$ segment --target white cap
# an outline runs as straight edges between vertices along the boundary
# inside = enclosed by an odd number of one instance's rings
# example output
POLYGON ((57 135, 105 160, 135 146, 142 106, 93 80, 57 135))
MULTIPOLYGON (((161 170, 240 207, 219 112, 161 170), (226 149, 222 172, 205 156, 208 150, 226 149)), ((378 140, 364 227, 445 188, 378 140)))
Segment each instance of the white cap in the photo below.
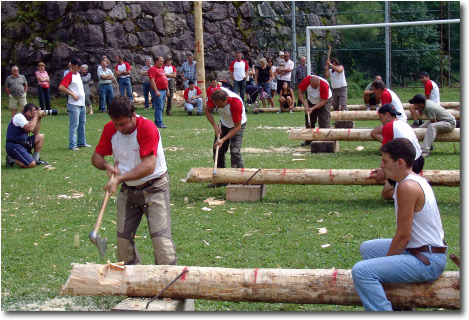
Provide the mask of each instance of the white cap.
POLYGON ((279 55, 284 55, 284 53, 285 52, 281 51, 280 50, 279 55))

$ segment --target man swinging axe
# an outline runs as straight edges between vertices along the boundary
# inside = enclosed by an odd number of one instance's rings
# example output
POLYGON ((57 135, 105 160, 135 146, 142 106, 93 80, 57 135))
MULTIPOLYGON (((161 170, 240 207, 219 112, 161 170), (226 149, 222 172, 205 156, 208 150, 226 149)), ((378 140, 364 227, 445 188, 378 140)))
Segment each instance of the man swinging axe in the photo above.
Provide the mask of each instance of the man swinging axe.
POLYGON ((106 170, 111 179, 103 188, 111 194, 116 193, 118 185, 122 183, 117 202, 117 259, 127 264, 141 264, 142 262, 134 241, 137 230, 144 213, 148 222, 156 264, 176 265, 177 261, 175 246, 171 234, 170 199, 169 178, 160 134, 156 126, 152 121, 137 115, 132 101, 128 97, 118 96, 110 104, 108 110, 111 121, 105 125, 99 142, 92 157, 92 165, 101 170, 106 170), (113 155, 114 161, 118 162, 117 168, 105 160, 106 155, 113 155))

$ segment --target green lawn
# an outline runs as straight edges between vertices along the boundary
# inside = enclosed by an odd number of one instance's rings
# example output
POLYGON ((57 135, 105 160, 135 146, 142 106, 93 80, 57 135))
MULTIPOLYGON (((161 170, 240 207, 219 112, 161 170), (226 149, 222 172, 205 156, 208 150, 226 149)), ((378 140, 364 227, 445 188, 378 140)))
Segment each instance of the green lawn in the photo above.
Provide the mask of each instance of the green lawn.
MULTIPOLYGON (((239 268, 326 268, 349 269, 361 258, 358 250, 361 242, 378 237, 392 237, 395 230, 394 208, 392 202, 381 200, 381 186, 268 185, 266 198, 256 203, 226 203, 209 211, 202 210, 207 204, 202 201, 208 197, 225 198, 225 189, 207 189, 204 184, 183 183, 191 167, 212 167, 213 130, 205 117, 189 116, 177 107, 173 117, 164 116, 164 123, 169 127, 160 131, 171 181, 172 228, 180 265, 239 268), (318 235, 318 228, 327 228, 327 234, 318 235)), ((91 163, 92 147, 73 152, 68 150, 68 119, 63 98, 52 102, 60 115, 43 118, 41 132, 47 136, 41 157, 53 166, 54 170, 37 167, 33 169, 5 168, 5 150, 2 146, 1 234, 2 270, 2 310, 47 310, 54 301, 66 310, 109 310, 124 297, 59 297, 60 288, 67 280, 73 263, 104 263, 108 260, 116 263, 116 214, 115 195, 109 202, 99 235, 108 238, 108 250, 104 259, 100 261, 97 247, 89 241, 88 235, 94 225, 104 194, 102 188, 108 179, 105 172, 95 169, 91 163)), ((374 169, 380 164, 379 142, 340 142, 340 153, 293 155, 300 142, 289 140, 286 127, 301 128, 304 124, 304 113, 267 113, 254 115, 250 109, 243 145, 243 154, 246 168, 303 168, 374 169), (270 148, 288 147, 290 151, 275 154, 270 148), (291 161, 302 156, 307 161, 291 161), (359 146, 365 147, 360 151, 355 150, 359 146)), ((434 187, 450 251, 460 256, 460 188, 434 187)), ((311 305, 219 302, 196 300, 196 311, 302 311, 309 310, 320 311, 363 310, 363 308, 329 305, 311 305)), ((430 157, 426 159, 425 169, 460 169, 460 143, 437 143, 430 157)), ((86 131, 88 144, 96 146, 104 125, 109 119, 106 114, 87 115, 86 131)), ((146 222, 143 222, 138 232, 137 244, 144 264, 152 264, 153 255, 146 222)), ((459 90, 443 90, 442 101, 460 101, 459 90)), ((2 107, 2 141, 10 118, 9 111, 2 107)), ((356 128, 374 128, 378 121, 356 122, 356 128)), ((407 102, 416 92, 402 91, 402 101, 407 102)), ((153 113, 140 107, 138 113, 153 120, 153 113)), ((459 270, 448 258, 447 270, 459 270)), ((2 106, 7 105, 7 97, 2 94, 2 106)), ((363 103, 360 99, 352 99, 349 104, 363 103)))

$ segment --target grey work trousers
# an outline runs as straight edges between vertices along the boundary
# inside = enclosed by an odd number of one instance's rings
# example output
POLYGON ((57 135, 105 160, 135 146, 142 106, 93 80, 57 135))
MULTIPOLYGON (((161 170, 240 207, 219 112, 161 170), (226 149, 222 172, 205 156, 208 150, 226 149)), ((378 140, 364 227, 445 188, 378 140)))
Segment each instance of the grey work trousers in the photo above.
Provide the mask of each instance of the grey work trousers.
POLYGON ((418 128, 427 128, 427 130, 421 147, 423 153, 429 153, 432 145, 436 137, 437 133, 442 133, 449 132, 456 127, 456 122, 442 121, 435 122, 427 121, 418 128))
MULTIPOLYGON (((225 156, 229 146, 230 151, 231 161, 231 168, 244 168, 244 163, 243 158, 241 154, 241 147, 243 139, 243 136, 246 125, 246 123, 241 125, 241 129, 238 131, 236 135, 225 141, 219 149, 217 164, 217 168, 226 168, 225 163, 225 156)), ((220 138, 223 138, 232 129, 221 125, 222 132, 220 138)), ((216 149, 217 148, 213 148, 213 157, 215 160, 216 149)), ((215 136, 214 143, 218 138, 215 136)))

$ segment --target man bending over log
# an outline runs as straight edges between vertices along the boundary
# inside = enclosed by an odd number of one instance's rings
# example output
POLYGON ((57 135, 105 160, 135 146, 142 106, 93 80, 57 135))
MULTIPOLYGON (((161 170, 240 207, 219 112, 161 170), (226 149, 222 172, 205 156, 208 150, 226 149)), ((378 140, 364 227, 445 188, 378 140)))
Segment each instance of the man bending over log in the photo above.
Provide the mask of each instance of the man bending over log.
MULTIPOLYGON (((416 134, 408 123, 403 121, 398 121, 397 116, 401 115, 392 104, 385 104, 377 111, 381 122, 383 124, 382 133, 382 145, 384 145, 388 142, 396 138, 406 138, 411 141, 416 153, 414 162, 412 169, 414 173, 419 174, 422 170, 425 162, 416 134)), ((382 192, 382 197, 386 200, 392 200, 396 183, 397 182, 391 179, 386 179, 382 192)), ((371 176, 378 181, 382 181, 385 180, 385 176, 382 162, 380 168, 376 169, 371 176)))
POLYGON ((443 239, 444 233, 436 200, 432 189, 426 180, 412 171, 412 167, 415 157, 415 149, 412 143, 406 138, 398 138, 390 141, 381 147, 383 167, 386 177, 397 181, 394 197, 397 228, 393 239, 376 239, 363 242, 360 247, 360 252, 364 260, 356 263, 352 269, 352 276, 355 288, 366 311, 393 311, 393 307, 387 298, 382 283, 393 283, 431 282, 436 280, 445 269, 447 248, 443 239))
POLYGON ((133 102, 127 97, 119 96, 110 103, 108 110, 111 121, 105 125, 99 142, 92 157, 92 163, 96 168, 107 171, 109 177, 115 175, 103 188, 112 194, 116 192, 118 185, 122 183, 117 202, 117 259, 127 264, 141 264, 141 260, 134 241, 137 229, 144 213, 147 219, 153 246, 156 264, 175 265, 177 261, 175 246, 171 234, 170 199, 169 178, 160 133, 153 122, 136 114, 133 102), (107 155, 113 155, 114 161, 118 161, 118 167, 114 167, 103 158, 107 155))

